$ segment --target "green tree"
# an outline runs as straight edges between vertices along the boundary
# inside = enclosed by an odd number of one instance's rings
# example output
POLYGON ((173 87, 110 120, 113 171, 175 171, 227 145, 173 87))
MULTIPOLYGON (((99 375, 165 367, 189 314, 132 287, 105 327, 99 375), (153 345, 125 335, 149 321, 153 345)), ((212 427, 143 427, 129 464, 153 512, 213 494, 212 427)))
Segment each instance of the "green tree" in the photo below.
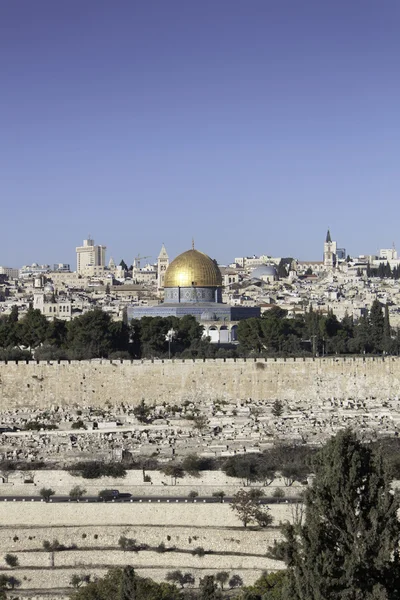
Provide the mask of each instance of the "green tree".
POLYGON ((150 579, 140 577, 134 574, 132 567, 129 567, 129 571, 119 568, 114 568, 108 571, 106 576, 90 583, 86 586, 79 589, 71 596, 71 600, 119 600, 126 597, 130 600, 183 600, 181 593, 175 586, 167 583, 158 584, 150 579), (134 596, 124 596, 120 594, 134 590, 134 596))
POLYGON ((370 340, 371 348, 372 352, 378 353, 382 352, 383 348, 383 343, 385 324, 384 316, 380 302, 378 300, 374 300, 373 304, 372 304, 369 316, 370 328, 370 340))
POLYGON ((52 346, 54 346, 57 348, 61 348, 65 344, 67 337, 67 322, 63 321, 59 319, 54 319, 48 323, 46 335, 46 342, 52 346))
POLYGON ((115 348, 116 342, 114 337, 117 337, 116 328, 119 324, 113 324, 110 315, 104 312, 101 309, 97 308, 73 319, 68 324, 67 343, 70 356, 77 359, 85 359, 107 357, 115 348))
POLYGON ((184 586, 184 576, 181 570, 174 570, 176 571, 168 572, 166 576, 166 581, 172 582, 174 584, 180 585, 182 589, 184 586))
POLYGON ((14 305, 11 309, 10 315, 6 316, 0 317, 0 347, 7 348, 12 348, 16 346, 19 342, 20 324, 18 321, 18 307, 14 305))
POLYGON ((383 349, 386 354, 390 354, 394 351, 394 346, 393 341, 391 335, 391 330, 389 314, 389 309, 388 304, 385 304, 384 313, 383 337, 383 349))
POLYGON ((183 478, 185 474, 183 469, 181 465, 168 464, 163 467, 162 471, 166 476, 170 476, 173 481, 175 486, 178 478, 183 478))
POLYGON ((71 489, 69 493, 69 497, 73 500, 77 500, 81 498, 85 495, 87 490, 78 485, 76 485, 71 489))
POLYGON ((182 466, 185 472, 194 477, 200 477, 200 470, 202 470, 203 464, 203 459, 192 453, 188 455, 183 459, 182 466))
POLYGON ((200 580, 200 600, 219 600, 223 597, 219 589, 215 580, 214 576, 209 575, 200 580))
POLYGON ((230 477, 242 478, 247 486, 254 482, 259 480, 259 455, 248 453, 241 455, 236 455, 228 458, 222 465, 222 469, 225 474, 230 477))
POLYGON ((237 329, 237 334, 241 349, 246 354, 253 352, 259 354, 264 349, 265 345, 264 337, 262 329, 261 319, 254 318, 250 318, 239 321, 237 329))
POLYGON ((285 595, 286 575, 286 571, 280 571, 268 574, 267 572, 263 573, 261 577, 249 589, 259 595, 262 600, 287 600, 287 596, 285 595))
POLYGON ((47 502, 49 501, 51 497, 55 495, 55 491, 53 489, 44 487, 42 488, 41 488, 39 493, 42 498, 47 502))
POLYGON ((279 417, 283 414, 284 410, 284 404, 283 402, 279 400, 275 400, 272 407, 271 411, 274 417, 279 417))
POLYGON ((400 560, 399 556, 400 524, 397 515, 399 504, 398 496, 391 488, 391 482, 380 453, 370 446, 362 444, 351 431, 345 430, 328 442, 315 458, 315 476, 312 487, 306 493, 305 525, 287 526, 286 558, 288 565, 288 585, 287 596, 294 600, 393 600, 399 599, 400 579, 400 560))
POLYGON ((228 583, 230 588, 232 589, 240 587, 243 585, 243 581, 241 577, 237 574, 235 574, 230 578, 228 583))
POLYGON ((84 583, 89 583, 91 578, 90 574, 84 574, 78 575, 80 574, 72 574, 70 582, 71 586, 77 589, 84 583))
POLYGON ((44 342, 47 338, 49 323, 44 315, 38 310, 30 308, 26 314, 20 322, 19 336, 22 344, 30 348, 35 348, 44 342))
POLYGON ((135 572, 133 567, 128 565, 123 570, 120 583, 119 589, 119 593, 116 600, 136 600, 136 577, 135 572))
POLYGON ((217 573, 216 572, 215 578, 216 582, 220 585, 222 590, 224 589, 224 585, 228 582, 229 578, 229 573, 226 571, 221 571, 217 573))
POLYGON ((240 490, 232 497, 230 508, 236 512, 238 517, 245 527, 252 522, 256 522, 262 526, 266 526, 271 524, 273 520, 268 511, 269 511, 268 507, 264 507, 259 504, 260 493, 259 490, 252 490, 248 491, 240 490))

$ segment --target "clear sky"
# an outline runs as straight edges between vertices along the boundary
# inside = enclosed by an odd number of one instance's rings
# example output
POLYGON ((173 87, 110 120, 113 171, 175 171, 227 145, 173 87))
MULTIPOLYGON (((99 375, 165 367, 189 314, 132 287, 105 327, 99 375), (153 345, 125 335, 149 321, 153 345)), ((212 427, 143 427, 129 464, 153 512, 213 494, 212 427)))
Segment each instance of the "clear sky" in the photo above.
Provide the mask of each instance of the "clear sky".
POLYGON ((263 253, 319 260, 328 225, 334 238, 351 253, 373 253, 396 242, 400 250, 400 0, 0 0, 0 265, 15 266, 33 262, 75 262, 75 249, 89 233, 108 248, 107 256, 131 263, 135 254, 157 256, 163 241, 171 257, 189 248, 193 235, 197 247, 224 264, 237 256, 263 253))

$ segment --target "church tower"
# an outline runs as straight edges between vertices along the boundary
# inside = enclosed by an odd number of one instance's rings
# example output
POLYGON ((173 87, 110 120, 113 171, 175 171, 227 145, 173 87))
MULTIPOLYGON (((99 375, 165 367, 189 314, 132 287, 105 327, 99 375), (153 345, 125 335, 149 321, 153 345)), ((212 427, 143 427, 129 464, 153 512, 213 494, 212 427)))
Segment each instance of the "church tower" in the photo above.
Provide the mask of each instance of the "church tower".
POLYGON ((337 243, 331 239, 330 231, 328 228, 326 239, 324 245, 324 266, 329 269, 335 268, 337 263, 337 243))
POLYGON ((164 289, 164 280, 166 271, 169 265, 169 258, 166 250, 164 244, 163 244, 157 260, 157 287, 159 292, 164 289))

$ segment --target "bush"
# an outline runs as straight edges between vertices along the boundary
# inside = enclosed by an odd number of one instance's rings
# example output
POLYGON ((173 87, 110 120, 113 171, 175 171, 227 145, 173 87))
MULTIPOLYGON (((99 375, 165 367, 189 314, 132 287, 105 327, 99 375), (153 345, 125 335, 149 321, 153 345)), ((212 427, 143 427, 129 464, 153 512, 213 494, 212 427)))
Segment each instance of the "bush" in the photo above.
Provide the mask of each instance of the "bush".
POLYGON ((192 499, 194 499, 198 497, 199 495, 197 491, 193 490, 189 492, 188 497, 192 499))
MULTIPOLYGON (((59 544, 61 543, 56 539, 55 539, 51 542, 48 540, 43 541, 43 546, 44 550, 51 552, 65 550, 66 548, 63 544, 59 544)), ((76 544, 72 547, 77 548, 76 544)))
POLYGON ((81 420, 79 420, 71 424, 71 429, 86 429, 84 422, 81 420))
POLYGON ((243 585, 243 581, 241 577, 237 574, 234 574, 229 580, 228 584, 231 589, 235 588, 240 587, 243 585))
POLYGON ((283 490, 281 488, 277 487, 274 491, 273 493, 273 497, 277 499, 281 499, 284 498, 285 494, 283 490))
POLYGON ((206 553, 203 547, 199 546, 200 547, 196 547, 191 553, 194 557, 195 556, 203 557, 206 553))
POLYGON ((18 564, 18 557, 15 555, 9 553, 5 555, 4 559, 6 564, 11 567, 16 567, 18 564))
POLYGON ((120 548, 124 551, 133 551, 137 552, 141 549, 145 549, 143 547, 137 544, 135 539, 131 538, 127 538, 126 536, 121 536, 118 541, 118 544, 120 548))

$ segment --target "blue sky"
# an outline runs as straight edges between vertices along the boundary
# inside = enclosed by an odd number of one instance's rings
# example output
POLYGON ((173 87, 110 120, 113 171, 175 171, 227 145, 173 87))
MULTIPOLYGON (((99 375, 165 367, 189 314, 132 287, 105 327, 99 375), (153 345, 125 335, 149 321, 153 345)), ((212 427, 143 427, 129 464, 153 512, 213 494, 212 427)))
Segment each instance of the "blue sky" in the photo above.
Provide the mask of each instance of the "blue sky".
POLYGON ((107 257, 131 263, 136 254, 157 256, 163 241, 171 257, 189 248, 193 235, 197 247, 225 264, 236 256, 264 253, 318 260, 328 225, 334 238, 351 253, 374 253, 380 247, 390 247, 393 241, 400 247, 399 223, 400 97, 400 2, 394 0, 200 0, 4 0, 0 1, 0 265, 17 266, 31 262, 75 262, 74 248, 89 234, 108 247, 107 257))

